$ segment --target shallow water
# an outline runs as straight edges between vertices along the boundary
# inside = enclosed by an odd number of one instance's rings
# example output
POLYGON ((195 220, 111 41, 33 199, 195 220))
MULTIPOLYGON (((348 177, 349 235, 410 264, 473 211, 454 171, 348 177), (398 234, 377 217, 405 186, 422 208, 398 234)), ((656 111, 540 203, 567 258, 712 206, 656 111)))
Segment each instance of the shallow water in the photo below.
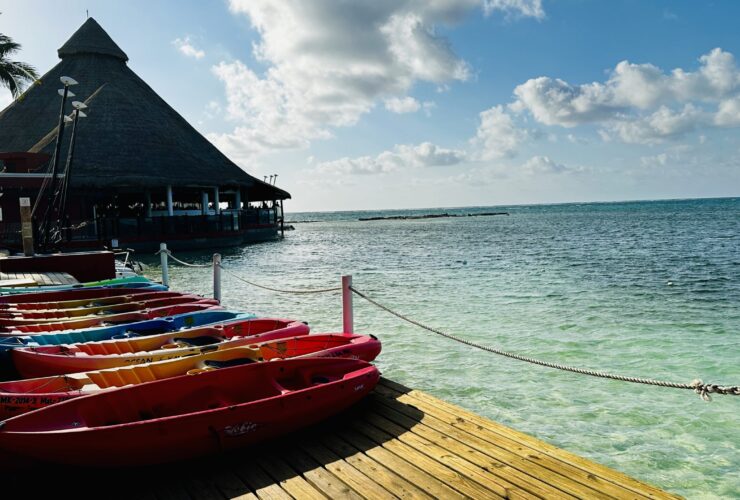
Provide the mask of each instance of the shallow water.
MULTIPOLYGON (((320 288, 338 285, 342 274, 353 274, 355 287, 412 318, 472 340, 547 360, 632 375, 688 382, 696 378, 717 383, 740 384, 740 199, 728 199, 397 211, 287 214, 288 221, 319 221, 296 224, 283 240, 223 251, 224 266, 251 281, 280 288, 320 288), (506 210, 510 216, 359 222, 358 217, 439 213, 477 213, 506 210)), ((740 397, 717 396, 708 404, 689 391, 635 385, 587 377, 521 363, 461 345, 405 323, 355 297, 355 330, 378 335, 385 347, 377 363, 386 377, 425 391, 668 490, 696 499, 740 496, 740 397)), ((224 302, 228 307, 309 321, 313 331, 338 331, 342 327, 340 294, 289 295, 260 290, 224 273, 224 302)), ((210 270, 171 266, 173 289, 211 293, 210 270)), ((209 254, 180 253, 187 261, 209 262, 209 254)), ((152 259, 146 273, 158 278, 160 270, 152 259)))

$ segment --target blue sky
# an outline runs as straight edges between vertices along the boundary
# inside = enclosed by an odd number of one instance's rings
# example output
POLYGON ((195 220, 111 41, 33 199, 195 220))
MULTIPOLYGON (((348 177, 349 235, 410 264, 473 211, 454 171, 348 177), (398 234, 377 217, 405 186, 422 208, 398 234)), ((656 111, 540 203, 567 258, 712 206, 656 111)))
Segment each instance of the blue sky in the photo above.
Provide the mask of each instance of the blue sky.
MULTIPOLYGON (((279 173, 278 184, 292 192, 291 210, 329 210, 536 203, 740 195, 740 37, 737 30, 740 2, 536 0, 383 0, 362 1, 312 0, 272 2, 265 0, 214 0, 194 2, 0 0, 0 30, 24 45, 19 57, 45 72, 57 62, 56 51, 90 13, 130 57, 129 65, 179 112, 235 161, 255 176, 279 173)), ((0 105, 10 101, 3 90, 0 105)))

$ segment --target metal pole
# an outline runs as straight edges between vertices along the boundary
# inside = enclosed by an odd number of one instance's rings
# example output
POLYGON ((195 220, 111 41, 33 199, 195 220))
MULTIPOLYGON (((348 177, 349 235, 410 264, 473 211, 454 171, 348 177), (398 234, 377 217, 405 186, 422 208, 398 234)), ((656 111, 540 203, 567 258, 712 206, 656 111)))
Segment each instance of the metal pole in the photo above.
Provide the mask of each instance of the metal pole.
POLYGON ((162 281, 163 285, 169 287, 168 257, 167 250, 167 243, 160 243, 160 254, 162 274, 162 281))
POLYGON ((221 292, 221 254, 215 253, 217 254, 213 254, 213 296, 220 304, 222 295, 221 292))
POLYGON ((74 115, 70 143, 64 172, 63 189, 59 206, 59 211, 58 216, 60 222, 63 218, 66 205, 67 191, 69 184, 70 174, 73 160, 76 141, 76 131, 79 118, 79 110, 75 109, 73 113, 74 115))
POLYGON ((172 217, 174 215, 173 202, 173 193, 172 186, 167 184, 166 189, 166 198, 167 212, 168 216, 172 217))
POLYGON ((352 296, 353 292, 349 289, 352 285, 352 275, 342 275, 342 294, 343 316, 343 333, 348 334, 354 333, 353 326, 353 298, 352 296))
POLYGON ((45 251, 48 241, 49 220, 52 216, 54 192, 56 188, 56 179, 61 146, 61 142, 64 130, 65 103, 69 93, 69 85, 64 85, 58 125, 56 141, 52 165, 51 176, 51 182, 47 199, 47 203, 45 215, 42 224, 42 233, 40 239, 41 251, 45 251))
POLYGON ((21 197, 19 200, 20 207, 21 227, 22 240, 24 255, 27 256, 33 256, 34 254, 33 225, 32 220, 30 198, 26 197, 21 197))

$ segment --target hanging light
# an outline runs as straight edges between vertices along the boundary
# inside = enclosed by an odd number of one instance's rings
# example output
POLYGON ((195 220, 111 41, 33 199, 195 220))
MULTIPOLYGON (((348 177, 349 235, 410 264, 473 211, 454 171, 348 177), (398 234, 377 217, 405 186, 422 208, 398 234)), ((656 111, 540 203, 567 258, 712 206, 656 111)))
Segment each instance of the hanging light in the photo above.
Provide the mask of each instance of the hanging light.
POLYGON ((73 100, 72 105, 76 110, 81 110, 86 109, 89 107, 83 102, 78 101, 74 101, 73 100))
POLYGON ((66 76, 61 76, 60 79, 61 83, 62 83, 66 86, 71 86, 76 85, 79 83, 77 81, 70 77, 66 76))
MULTIPOLYGON (((66 90, 68 99, 69 98, 72 97, 75 97, 75 94, 72 92, 68 90, 67 91, 66 90)), ((63 97, 64 97, 65 91, 65 89, 58 89, 58 94, 63 97)))

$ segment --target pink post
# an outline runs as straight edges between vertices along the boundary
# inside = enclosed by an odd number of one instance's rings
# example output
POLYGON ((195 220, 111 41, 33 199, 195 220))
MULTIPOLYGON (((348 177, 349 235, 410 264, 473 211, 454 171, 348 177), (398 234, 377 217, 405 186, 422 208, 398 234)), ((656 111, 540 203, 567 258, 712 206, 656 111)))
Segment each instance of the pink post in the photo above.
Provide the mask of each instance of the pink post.
POLYGON ((349 334, 353 333, 353 298, 352 296, 353 292, 349 289, 352 285, 352 275, 342 276, 342 293, 343 315, 343 333, 349 334))

